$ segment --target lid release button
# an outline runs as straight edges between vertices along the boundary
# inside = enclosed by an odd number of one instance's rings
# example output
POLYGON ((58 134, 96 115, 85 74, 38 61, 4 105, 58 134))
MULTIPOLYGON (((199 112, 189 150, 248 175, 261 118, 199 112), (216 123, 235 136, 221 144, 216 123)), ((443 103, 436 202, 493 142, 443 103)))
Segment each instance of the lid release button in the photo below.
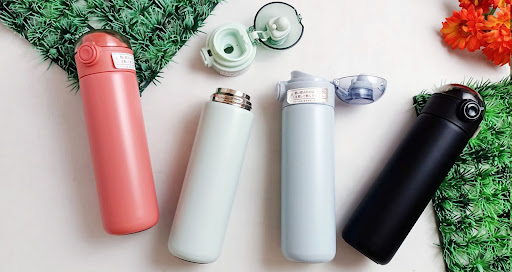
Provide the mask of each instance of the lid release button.
POLYGON ((95 63, 98 58, 98 51, 95 44, 89 42, 82 45, 81 45, 77 52, 78 56, 78 58, 83 64, 87 65, 91 65, 95 63))

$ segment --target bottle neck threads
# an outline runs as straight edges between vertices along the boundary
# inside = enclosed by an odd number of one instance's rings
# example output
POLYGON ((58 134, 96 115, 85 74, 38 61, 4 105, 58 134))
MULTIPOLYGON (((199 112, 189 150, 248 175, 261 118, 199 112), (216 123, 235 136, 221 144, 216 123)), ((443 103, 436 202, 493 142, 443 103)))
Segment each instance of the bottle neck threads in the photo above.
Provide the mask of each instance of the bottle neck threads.
POLYGON ((242 92, 227 88, 218 88, 215 93, 211 95, 211 101, 216 102, 232 105, 249 111, 252 109, 252 104, 250 101, 250 96, 242 92))

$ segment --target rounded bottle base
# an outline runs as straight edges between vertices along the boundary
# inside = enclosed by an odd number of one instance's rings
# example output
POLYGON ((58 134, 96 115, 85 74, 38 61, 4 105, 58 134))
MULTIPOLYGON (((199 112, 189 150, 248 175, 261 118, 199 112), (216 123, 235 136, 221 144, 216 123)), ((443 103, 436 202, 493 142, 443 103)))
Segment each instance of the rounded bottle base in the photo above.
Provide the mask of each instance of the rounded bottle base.
POLYGON ((113 235, 127 235, 136 233, 144 231, 151 228, 156 225, 159 219, 158 213, 157 215, 151 218, 144 218, 134 222, 129 223, 131 224, 115 225, 106 225, 104 224, 103 226, 106 232, 113 235))
POLYGON ((290 261, 308 263, 325 263, 329 262, 333 260, 336 254, 336 252, 331 252, 316 254, 304 253, 282 250, 283 254, 286 259, 290 261))
MULTIPOLYGON (((393 257, 394 253, 393 252, 391 256, 383 256, 374 250, 368 248, 360 245, 354 241, 351 240, 346 232, 342 232, 342 237, 346 243, 374 262, 381 265, 385 265, 389 263, 393 257)), ((388 255, 390 254, 385 254, 388 255)))
POLYGON ((169 243, 168 245, 168 249, 170 253, 181 260, 193 263, 202 264, 206 264, 215 262, 215 261, 220 257, 216 255, 195 253, 186 252, 186 251, 175 248, 169 243))

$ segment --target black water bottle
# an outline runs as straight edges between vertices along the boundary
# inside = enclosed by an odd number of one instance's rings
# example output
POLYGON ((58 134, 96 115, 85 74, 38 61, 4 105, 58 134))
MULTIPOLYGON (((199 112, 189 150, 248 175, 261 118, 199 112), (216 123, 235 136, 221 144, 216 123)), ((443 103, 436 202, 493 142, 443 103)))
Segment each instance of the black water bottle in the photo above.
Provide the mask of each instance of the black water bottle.
POLYGON ((481 97, 477 92, 466 86, 452 84, 441 87, 428 101, 423 110, 374 183, 352 215, 343 230, 343 237, 346 242, 375 262, 384 265, 390 261, 414 225, 472 136, 477 132, 485 112, 485 106, 481 97))

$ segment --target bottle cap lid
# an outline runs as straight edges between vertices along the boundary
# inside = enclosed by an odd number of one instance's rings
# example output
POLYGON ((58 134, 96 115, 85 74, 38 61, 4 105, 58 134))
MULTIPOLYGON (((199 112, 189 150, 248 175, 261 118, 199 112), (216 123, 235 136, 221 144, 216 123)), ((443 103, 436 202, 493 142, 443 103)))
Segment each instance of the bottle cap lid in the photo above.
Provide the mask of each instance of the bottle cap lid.
POLYGON ((484 117, 485 113, 485 104, 481 96, 474 90, 466 86, 458 84, 448 84, 437 89, 424 106, 420 114, 428 114, 439 117, 454 124, 466 133, 468 137, 475 136, 484 117))
POLYGON ((257 13, 254 20, 253 30, 257 32, 265 32, 267 37, 264 40, 260 37, 259 41, 268 47, 273 49, 282 50, 290 48, 297 44, 302 37, 304 31, 304 27, 301 22, 302 19, 300 15, 294 7, 284 2, 272 2, 263 6, 257 13))
POLYGON ((460 101, 458 105, 458 116, 462 121, 469 122, 477 121, 481 117, 485 114, 485 104, 483 99, 480 94, 471 88, 467 86, 459 84, 447 84, 437 89, 435 93, 439 94, 446 95, 460 101))
POLYGON ((131 50, 129 41, 123 35, 111 30, 92 30, 82 35, 77 41, 75 45, 75 62, 79 78, 89 75, 105 72, 122 71, 136 74, 135 63, 132 50, 131 50))
POLYGON ((339 99, 349 104, 367 104, 375 102, 384 94, 387 87, 387 81, 383 78, 362 74, 355 76, 351 76, 334 79, 332 83, 335 87, 336 94, 339 99))
POLYGON ((120 47, 131 48, 129 40, 121 34, 112 30, 99 29, 95 30, 92 30, 81 35, 75 44, 75 53, 82 44, 90 42, 95 44, 101 47, 120 47))
POLYGON ((451 96, 458 99, 463 100, 472 100, 476 102, 481 106, 485 106, 484 103, 482 96, 476 91, 469 87, 464 85, 458 84, 449 84, 442 86, 435 91, 436 93, 440 93, 451 96))

